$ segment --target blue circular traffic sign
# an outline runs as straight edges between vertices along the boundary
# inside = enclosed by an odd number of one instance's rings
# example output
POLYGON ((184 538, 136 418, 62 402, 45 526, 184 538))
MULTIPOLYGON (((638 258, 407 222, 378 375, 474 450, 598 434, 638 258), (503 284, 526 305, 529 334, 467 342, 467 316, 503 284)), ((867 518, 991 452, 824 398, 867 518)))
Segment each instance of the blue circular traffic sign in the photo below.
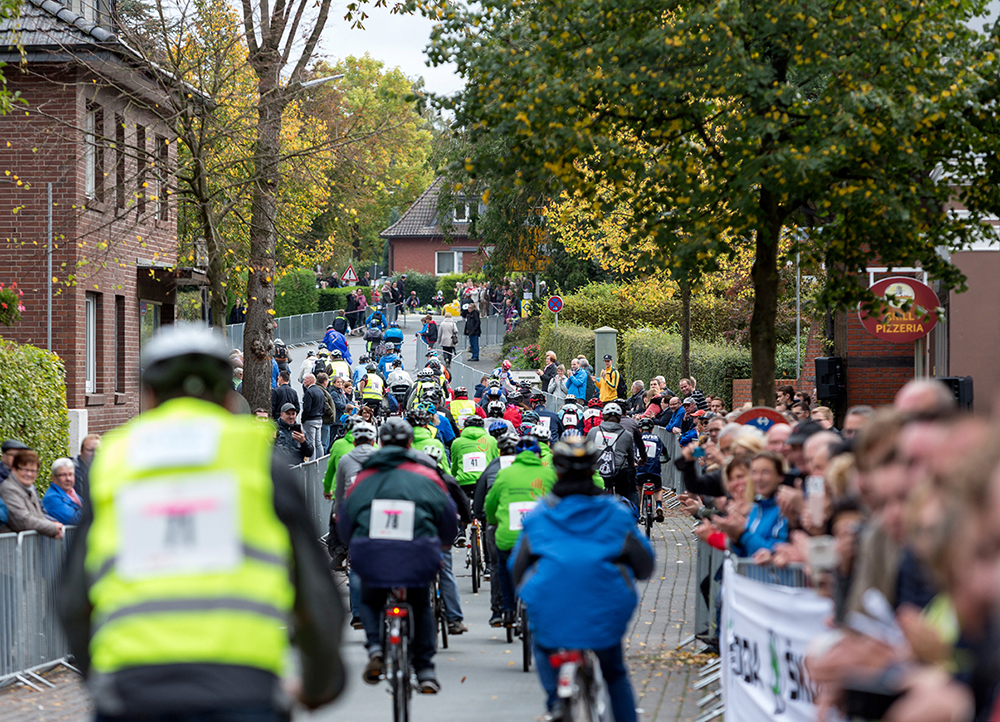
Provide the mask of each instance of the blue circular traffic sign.
POLYGON ((558 313, 562 310, 563 306, 563 301, 561 297, 557 295, 554 295, 549 298, 547 303, 547 307, 550 312, 554 313, 558 313))

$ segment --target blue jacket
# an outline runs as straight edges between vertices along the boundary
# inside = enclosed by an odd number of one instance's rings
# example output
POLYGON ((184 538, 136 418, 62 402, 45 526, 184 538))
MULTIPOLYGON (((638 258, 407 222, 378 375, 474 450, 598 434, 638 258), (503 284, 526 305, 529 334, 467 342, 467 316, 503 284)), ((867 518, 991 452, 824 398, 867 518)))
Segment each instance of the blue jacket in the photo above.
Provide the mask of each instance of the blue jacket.
POLYGON ((456 437, 453 429, 451 423, 446 416, 439 411, 436 420, 432 420, 432 425, 437 429, 439 438, 448 447, 456 437))
POLYGON ((388 323, 384 314, 380 311, 374 311, 366 318, 366 326, 371 327, 375 326, 381 329, 385 329, 388 328, 388 323))
POLYGON ((675 428, 680 429, 685 416, 685 412, 683 406, 680 406, 673 414, 665 427, 667 431, 671 431, 675 428))
POLYGON ((605 649, 621 642, 638 600, 634 579, 649 578, 654 566, 654 550, 644 536, 636 533, 635 515, 613 497, 573 495, 562 498, 550 494, 523 518, 524 527, 509 563, 521 598, 527 606, 532 634, 543 649, 571 648, 586 649, 605 649))
POLYGON ((562 422, 557 414, 548 410, 544 406, 540 405, 534 409, 540 418, 548 418, 549 422, 550 444, 553 444, 560 439, 563 433, 564 429, 562 422))
POLYGON ((647 462, 637 468, 637 475, 653 476, 660 477, 662 473, 661 468, 661 460, 663 449, 663 442, 654 434, 648 432, 641 435, 646 449, 647 457, 647 462))
POLYGON ((383 377, 387 377, 392 369, 392 363, 397 360, 402 361, 402 358, 394 353, 383 355, 378 364, 378 369, 383 377))
POLYGON ((787 519, 781 515, 775 495, 768 499, 760 497, 756 500, 747 519, 746 529, 740 537, 738 543, 732 545, 734 553, 741 557, 750 557, 760 549, 772 550, 777 543, 787 542, 789 535, 787 519))
POLYGON ((4 502, 0 498, 0 524, 6 524, 9 520, 9 512, 4 502))
POLYGON ((272 359, 272 389, 277 387, 277 380, 279 372, 279 368, 276 360, 272 359))
POLYGON ((333 329, 329 329, 324 336, 323 342, 328 351, 340 350, 345 361, 349 364, 354 364, 351 356, 346 338, 343 334, 333 329))
POLYGON ((384 341, 387 343, 398 344, 402 344, 404 340, 403 332, 397 327, 395 328, 390 328, 384 332, 384 341))
POLYGON ((566 378, 566 387, 568 395, 573 395, 580 400, 586 400, 587 381, 589 377, 586 371, 582 369, 578 369, 575 373, 568 374, 566 378))
POLYGON ((73 502, 65 491, 51 483, 42 500, 42 507, 47 514, 54 519, 64 524, 76 524, 80 521, 81 506, 73 502))

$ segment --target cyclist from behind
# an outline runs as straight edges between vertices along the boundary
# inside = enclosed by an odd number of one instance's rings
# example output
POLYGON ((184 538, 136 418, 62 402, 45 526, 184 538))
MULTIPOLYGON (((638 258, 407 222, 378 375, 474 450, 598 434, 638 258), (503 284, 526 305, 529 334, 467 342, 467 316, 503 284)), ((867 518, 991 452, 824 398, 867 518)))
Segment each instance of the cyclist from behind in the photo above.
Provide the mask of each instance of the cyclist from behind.
POLYGON ((379 359, 378 366, 378 370, 383 377, 387 377, 397 360, 402 368, 402 354, 399 345, 390 345, 388 352, 379 359))
POLYGON ((391 322, 384 335, 384 341, 388 344, 399 346, 403 344, 404 337, 403 333, 396 322, 391 322))
POLYGON ((486 414, 472 401, 468 399, 468 393, 466 387, 459 386, 454 389, 454 398, 448 405, 450 413, 455 420, 459 430, 464 429, 465 422, 468 417, 475 415, 485 418, 486 414))
POLYGON ((642 433, 642 440, 646 453, 647 461, 639 466, 637 470, 637 486, 641 490, 644 484, 648 482, 654 484, 655 516, 656 522, 662 522, 664 518, 662 506, 662 483, 661 460, 664 448, 662 442, 653 432, 654 423, 652 418, 644 417, 638 421, 639 428, 642 433))
POLYGON ((557 671, 549 661, 549 654, 560 649, 593 650, 608 686, 615 722, 636 722, 635 701, 623 655, 621 642, 638 601, 634 580, 649 578, 654 568, 654 549, 636 530, 634 514, 593 484, 593 475, 600 453, 598 447, 574 436, 554 446, 553 465, 558 478, 550 493, 523 520, 523 529, 513 553, 511 572, 519 595, 528 609, 537 671, 546 695, 549 714, 557 714, 557 671))
POLYGON ((383 378, 378 374, 377 366, 373 363, 368 363, 365 369, 366 372, 358 387, 361 393, 362 403, 372 409, 376 414, 380 413, 385 390, 383 378))
POLYGON ((340 376, 347 380, 352 379, 352 371, 350 363, 344 357, 342 352, 338 349, 335 349, 329 353, 329 360, 328 364, 329 370, 328 375, 333 379, 340 376))
POLYGON ((410 449, 413 438, 412 427, 402 418, 389 418, 378 431, 382 447, 366 461, 354 484, 348 489, 338 517, 338 529, 342 539, 349 539, 352 567, 362 580, 360 613, 367 639, 369 661, 362 675, 367 684, 377 684, 383 670, 380 615, 391 589, 405 586, 414 617, 412 648, 413 664, 422 693, 435 694, 441 689, 434 669, 435 633, 433 613, 429 603, 429 586, 441 568, 441 548, 453 542, 457 529, 457 509, 441 476, 410 449))
POLYGON ((508 562, 523 526, 523 517, 537 505, 540 499, 552 490, 556 480, 555 471, 541 463, 540 449, 534 437, 526 436, 520 439, 515 447, 515 457, 511 465, 497 473, 496 479, 485 500, 485 511, 488 524, 497 526, 495 536, 498 553, 498 572, 502 603, 503 624, 509 626, 514 623, 515 604, 514 589, 508 568, 508 562))

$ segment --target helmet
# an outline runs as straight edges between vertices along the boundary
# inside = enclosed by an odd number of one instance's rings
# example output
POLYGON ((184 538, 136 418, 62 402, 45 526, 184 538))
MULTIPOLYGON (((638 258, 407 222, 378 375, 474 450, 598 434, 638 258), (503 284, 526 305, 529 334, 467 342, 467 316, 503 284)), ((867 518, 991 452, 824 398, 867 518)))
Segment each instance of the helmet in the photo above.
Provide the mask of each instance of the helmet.
POLYGON ((596 445, 589 443, 581 436, 570 436, 559 442, 553 448, 552 464, 558 475, 573 473, 584 475, 591 475, 595 469, 599 455, 599 451, 596 445))
POLYGON ((481 416, 475 415, 466 418, 465 423, 465 428, 472 427, 478 427, 482 428, 484 425, 484 421, 481 416))
POLYGON ((416 377, 418 380, 431 379, 435 376, 433 372, 430 368, 424 368, 417 371, 416 377))
POLYGON ((356 443, 361 440, 372 442, 376 439, 377 431, 374 425, 364 420, 360 420, 353 425, 352 433, 356 443))
POLYGON ((504 360, 502 364, 502 368, 505 372, 506 371, 510 370, 512 366, 511 362, 508 360, 504 360))
POLYGON ((437 415, 437 410, 435 404, 427 400, 423 400, 417 404, 420 409, 426 413, 429 417, 433 417, 437 415))
POLYGON ((583 438, 582 432, 576 428, 571 427, 566 429, 565 430, 560 438, 564 440, 573 437, 583 438))
POLYGON ((328 325, 326 328, 327 331, 334 329, 334 327, 331 323, 331 325, 328 325))
POLYGON ((441 366, 439 362, 435 360, 433 360, 428 363, 427 367, 433 371, 434 375, 441 375, 441 366))
POLYGON ((495 418, 502 418, 506 409, 506 405, 501 401, 492 401, 487 404, 486 408, 487 416, 495 418))
POLYGON ((508 432, 508 426, 503 420, 493 420, 488 429, 491 436, 498 438, 508 432))
POLYGON ((400 359, 395 359, 392 363, 392 367, 395 368, 402 368, 402 360, 400 359))
POLYGON ((429 359, 432 358, 436 358, 439 356, 439 352, 437 350, 431 349, 425 354, 425 358, 429 359))
POLYGON ((366 371, 370 373, 373 373, 377 371, 377 366, 373 363, 368 363, 366 366, 366 371))
POLYGON ((440 387, 436 383, 432 385, 426 384, 421 393, 421 399, 429 402, 436 406, 441 404, 443 401, 443 394, 440 387))
POLYGON ((589 400, 587 404, 588 408, 601 408, 602 404, 599 398, 596 397, 589 400))
POLYGON ((429 444, 420 450, 429 456, 439 465, 444 457, 444 449, 437 445, 429 444))
POLYGON ((390 328, 398 328, 398 323, 394 321, 395 322, 391 322, 389 325, 390 328))
POLYGON ((548 443, 551 438, 550 432, 540 424, 535 424, 532 429, 532 435, 540 442, 548 443))
POLYGON ((341 359, 343 356, 342 352, 338 349, 334 349, 331 353, 330 351, 330 356, 334 359, 341 359))
POLYGON ((622 416, 622 409, 617 403, 611 402, 602 409, 602 417, 606 419, 610 417, 616 417, 620 419, 622 416))
POLYGON ((546 403, 546 397, 544 393, 533 393, 530 398, 531 402, 535 403, 539 403, 543 404, 546 403))
POLYGON ((649 417, 643 417, 639 419, 638 424, 639 428, 643 431, 652 431, 654 426, 653 419, 649 417))
POLYGON ((499 379, 495 377, 491 377, 487 384, 489 388, 501 388, 501 383, 499 379))
POLYGON ((516 453, 516 448, 519 441, 519 437, 508 430, 501 434, 497 439, 498 449, 502 455, 511 455, 516 453))
POLYGON ((454 389, 454 396, 457 400, 457 398, 467 398, 468 395, 467 388, 463 386, 459 386, 454 389))
POLYGON ((310 357, 312 357, 316 355, 316 351, 311 349, 307 351, 307 358, 310 357))
POLYGON ((329 351, 325 348, 320 348, 318 352, 318 356, 322 358, 324 358, 328 356, 329 355, 329 351))
POLYGON ((540 418, 537 412, 530 410, 526 410, 521 412, 521 418, 523 423, 530 424, 534 424, 538 422, 540 418))
POLYGON ((274 339, 274 343, 276 346, 280 345, 284 345, 284 343, 280 338, 276 338, 274 339))
POLYGON ((141 359, 143 384, 164 397, 185 396, 207 396, 221 405, 232 386, 233 370, 229 357, 229 349, 219 336, 204 326, 192 323, 179 323, 163 327, 142 350, 141 359))
POLYGON ((515 447, 515 453, 520 453, 523 451, 530 451, 536 455, 540 455, 541 451, 540 447, 536 439, 532 436, 522 436, 518 441, 515 447))
POLYGON ((412 426, 425 426, 428 424, 429 420, 427 412, 423 409, 421 404, 418 405, 410 409, 406 412, 406 421, 412 426))
POLYGON ((381 426, 379 430, 379 438, 382 445, 408 446, 414 438, 412 426, 399 417, 389 417, 381 426))
POLYGON ((370 356, 366 355, 362 355, 359 359, 359 364, 363 365, 369 363, 371 360, 370 356))

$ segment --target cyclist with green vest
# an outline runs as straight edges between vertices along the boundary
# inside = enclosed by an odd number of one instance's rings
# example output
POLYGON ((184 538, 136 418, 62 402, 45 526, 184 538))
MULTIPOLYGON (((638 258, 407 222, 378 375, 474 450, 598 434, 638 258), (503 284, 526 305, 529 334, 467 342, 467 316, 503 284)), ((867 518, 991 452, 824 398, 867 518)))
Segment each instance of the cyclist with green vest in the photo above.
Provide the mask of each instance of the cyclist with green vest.
POLYGON ((300 648, 302 686, 297 695, 311 709, 337 698, 345 683, 339 648, 345 611, 316 541, 317 533, 298 488, 295 473, 272 445, 268 429, 250 417, 233 415, 228 348, 205 328, 187 325, 166 327, 142 349, 143 387, 147 411, 106 437, 90 471, 90 504, 69 554, 58 604, 71 651, 89 683, 99 720, 249 719, 270 722, 289 719, 288 702, 280 682, 287 665, 289 636, 309 642, 300 648))
MULTIPOLYGON (((484 427, 484 420, 478 416, 467 417, 465 426, 458 437, 451 444, 451 460, 452 474, 470 500, 474 497, 475 485, 488 463, 499 455, 495 439, 487 433, 484 427)), ((459 548, 465 547, 466 537, 464 526, 459 532, 456 543, 459 548)))
POLYGON ((414 439, 412 446, 414 450, 429 453, 430 448, 436 448, 439 452, 430 455, 436 460, 441 471, 445 473, 451 473, 448 465, 446 448, 437 435, 437 431, 429 427, 431 414, 436 414, 436 410, 433 405, 427 402, 420 402, 417 406, 406 412, 406 419, 413 428, 414 439))
POLYGON ((485 500, 485 510, 488 524, 496 525, 495 539, 498 552, 498 573, 500 584, 503 622, 506 626, 512 624, 515 611, 514 587, 507 565, 508 560, 523 527, 522 520, 552 488, 556 481, 555 470, 542 464, 538 442, 531 435, 520 438, 515 448, 516 455, 513 464, 497 473, 496 479, 485 500))
POLYGON ((324 497, 328 500, 333 498, 337 467, 341 458, 352 451, 355 446, 352 430, 355 423, 362 420, 359 415, 345 415, 341 416, 341 424, 346 432, 345 436, 338 439, 331 445, 327 467, 324 478, 324 497))

